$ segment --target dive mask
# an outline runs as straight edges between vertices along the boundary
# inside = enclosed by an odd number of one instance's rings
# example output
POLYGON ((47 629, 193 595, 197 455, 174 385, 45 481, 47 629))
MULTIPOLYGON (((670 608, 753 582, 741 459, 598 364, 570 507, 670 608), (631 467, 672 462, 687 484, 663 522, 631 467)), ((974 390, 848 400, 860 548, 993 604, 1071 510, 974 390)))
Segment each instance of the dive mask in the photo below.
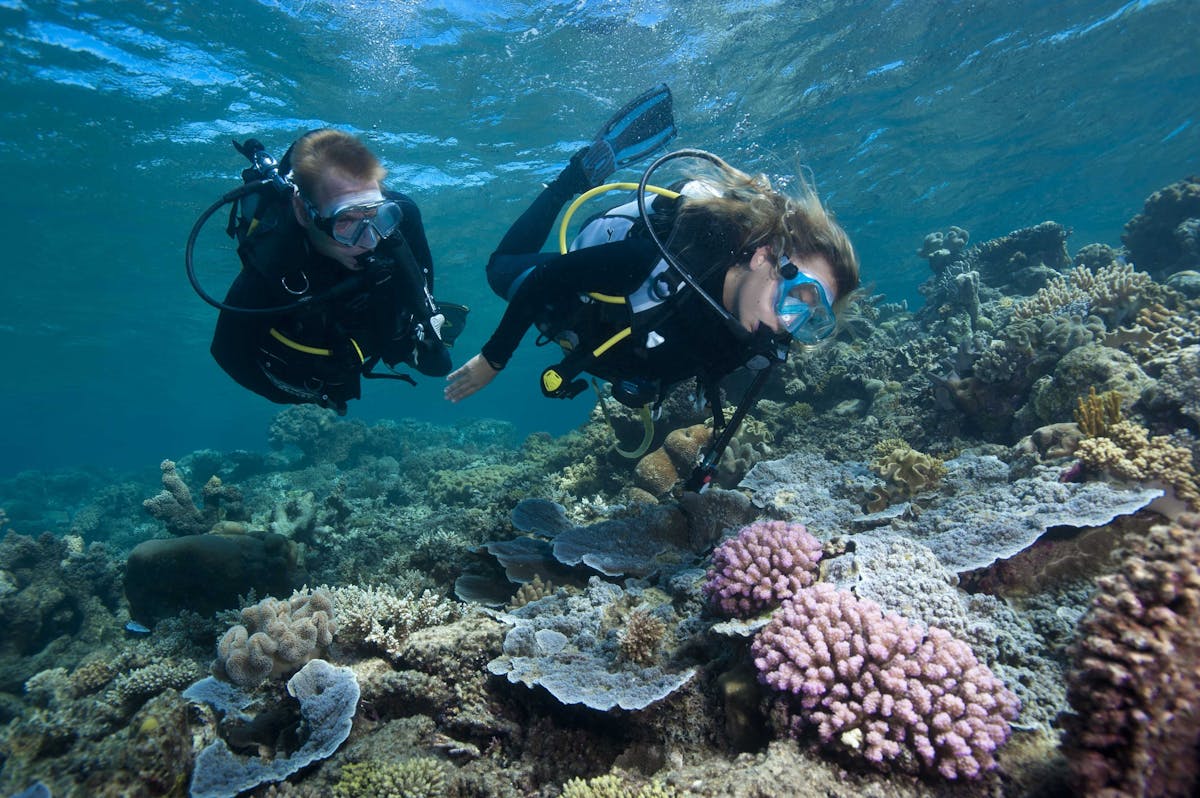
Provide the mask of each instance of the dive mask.
POLYGON ((315 226, 339 243, 349 247, 372 248, 395 231, 402 220, 402 210, 396 202, 385 198, 366 202, 359 201, 355 198, 350 202, 338 206, 327 216, 322 216, 316 207, 306 200, 305 203, 315 226))
MULTIPOLYGON (((816 278, 797 270, 794 277, 781 279, 776 301, 776 312, 787 331, 796 341, 805 344, 814 344, 828 337, 835 329, 836 319, 826 286, 816 278)), ((785 266, 790 265, 789 258, 780 255, 778 267, 786 273, 785 266)))

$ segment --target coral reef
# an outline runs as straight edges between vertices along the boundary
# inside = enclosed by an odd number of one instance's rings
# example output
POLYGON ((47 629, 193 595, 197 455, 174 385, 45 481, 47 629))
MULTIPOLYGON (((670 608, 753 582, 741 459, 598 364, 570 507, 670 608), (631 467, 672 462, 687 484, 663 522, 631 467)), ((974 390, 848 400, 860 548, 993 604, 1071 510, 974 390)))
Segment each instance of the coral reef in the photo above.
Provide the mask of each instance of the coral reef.
POLYGON ((1077 793, 1092 796, 1183 796, 1195 794, 1200 772, 1195 753, 1200 735, 1200 686, 1195 675, 1200 656, 1200 516, 1188 515, 1172 525, 1155 527, 1144 540, 1134 540, 1117 573, 1099 579, 1091 608, 1079 624, 1067 692, 1072 712, 1064 718, 1064 748, 1074 774, 1077 793))
POLYGON ((703 590, 713 607, 726 616, 747 618, 777 606, 814 582, 822 552, 821 544, 802 524, 777 521, 760 521, 743 528, 732 538, 715 548, 703 590))
POLYGON ((822 583, 802 591, 782 606, 755 639, 752 650, 761 681, 788 696, 783 709, 790 732, 799 735, 813 727, 824 744, 841 746, 877 764, 936 772, 947 778, 973 778, 996 767, 995 752, 1009 738, 1011 722, 1019 712, 1019 701, 971 652, 970 647, 935 626, 923 631, 894 614, 885 615, 878 605, 822 583))

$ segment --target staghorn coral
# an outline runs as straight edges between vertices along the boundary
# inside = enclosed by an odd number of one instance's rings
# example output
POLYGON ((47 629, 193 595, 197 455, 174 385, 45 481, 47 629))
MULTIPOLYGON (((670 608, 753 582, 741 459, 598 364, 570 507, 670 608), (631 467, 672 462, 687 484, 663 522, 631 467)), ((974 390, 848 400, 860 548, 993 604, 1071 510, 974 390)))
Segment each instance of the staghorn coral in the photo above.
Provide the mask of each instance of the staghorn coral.
POLYGON ((759 521, 745 527, 714 550, 703 591, 713 607, 724 615, 746 618, 777 606, 814 582, 822 544, 802 524, 777 521, 759 521))
POLYGON ((396 761, 367 761, 346 764, 341 768, 338 779, 333 788, 334 798, 438 798, 445 794, 447 776, 445 767, 438 759, 431 757, 417 757, 396 761))
POLYGON ((322 585, 319 589, 328 594, 335 608, 338 621, 339 640, 345 645, 360 646, 381 651, 394 659, 399 656, 407 637, 415 630, 452 622, 462 617, 464 606, 425 589, 419 597, 411 592, 401 595, 384 587, 357 586, 333 587, 322 585))
POLYGON ((324 649, 330 645, 335 629, 332 600, 328 592, 319 589, 312 592, 297 591, 285 602, 270 597, 242 610, 240 616, 243 623, 234 626, 227 631, 218 644, 218 656, 212 667, 216 675, 244 687, 253 687, 269 677, 292 673, 309 661, 322 655, 324 649))
POLYGON ((1197 743, 1200 739, 1200 683, 1195 676, 1200 658, 1200 516, 1186 514, 1175 524, 1154 527, 1143 541, 1134 539, 1117 573, 1099 579, 1091 608, 1081 621, 1072 653, 1073 665, 1068 675, 1068 698, 1072 711, 1062 719, 1066 733, 1063 745, 1075 779, 1076 794, 1109 798, 1121 796, 1194 796, 1198 783, 1197 743))
POLYGON ((1007 739, 1021 702, 975 657, 968 645, 936 626, 923 630, 894 613, 884 614, 878 604, 820 582, 785 603, 756 637, 751 648, 761 682, 784 694, 779 705, 790 732, 797 736, 812 727, 824 744, 851 750, 879 766, 893 766, 905 771, 936 772, 946 778, 975 778, 996 767, 994 753, 1007 739))
POLYGON ((1106 472, 1119 479, 1142 483, 1161 483, 1173 489, 1175 496, 1193 511, 1200 509, 1200 484, 1190 450, 1171 442, 1168 436, 1150 436, 1146 428, 1130 420, 1122 420, 1110 426, 1102 436, 1086 438, 1078 444, 1076 455, 1086 466, 1097 471, 1106 472))

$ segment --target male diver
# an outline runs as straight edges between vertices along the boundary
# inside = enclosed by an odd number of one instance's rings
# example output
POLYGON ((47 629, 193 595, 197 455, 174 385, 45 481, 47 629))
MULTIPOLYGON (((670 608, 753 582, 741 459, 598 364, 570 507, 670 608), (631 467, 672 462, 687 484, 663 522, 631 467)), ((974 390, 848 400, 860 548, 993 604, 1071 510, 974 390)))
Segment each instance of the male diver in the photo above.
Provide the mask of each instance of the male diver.
POLYGON ((410 197, 380 185, 386 172, 374 154, 356 136, 323 127, 299 138, 277 166, 254 140, 236 146, 260 168, 244 172, 245 179, 263 176, 260 191, 237 193, 228 232, 239 240, 238 252, 243 266, 222 304, 208 297, 195 282, 190 251, 199 227, 220 203, 198 220, 188 251, 189 274, 201 296, 221 309, 210 350, 219 365, 242 386, 276 403, 312 403, 345 414, 348 400, 360 398, 360 378, 377 377, 412 380, 407 374, 372 372, 379 360, 389 367, 405 362, 428 376, 445 376, 452 366, 446 344, 460 331, 466 309, 456 306, 439 307, 433 300, 433 263, 418 207, 410 197))

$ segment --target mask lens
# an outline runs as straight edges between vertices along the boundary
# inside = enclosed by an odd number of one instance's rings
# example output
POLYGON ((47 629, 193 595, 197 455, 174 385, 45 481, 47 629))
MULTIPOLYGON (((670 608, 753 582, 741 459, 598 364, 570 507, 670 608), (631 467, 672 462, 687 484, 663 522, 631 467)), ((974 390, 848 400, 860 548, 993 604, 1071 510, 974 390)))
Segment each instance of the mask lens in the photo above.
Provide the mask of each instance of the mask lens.
POLYGON ((357 205, 337 209, 333 214, 329 223, 329 233, 332 238, 347 246, 373 247, 382 239, 394 232, 399 225, 402 218, 402 212, 398 204, 390 200, 385 200, 380 202, 366 205, 357 205))
MULTIPOLYGON (((776 310, 782 324, 795 339, 803 343, 815 343, 829 336, 835 328, 836 321, 832 306, 822 284, 814 278, 801 272, 791 279, 781 281, 776 310)), ((781 258, 781 265, 787 262, 785 258, 781 258)))

